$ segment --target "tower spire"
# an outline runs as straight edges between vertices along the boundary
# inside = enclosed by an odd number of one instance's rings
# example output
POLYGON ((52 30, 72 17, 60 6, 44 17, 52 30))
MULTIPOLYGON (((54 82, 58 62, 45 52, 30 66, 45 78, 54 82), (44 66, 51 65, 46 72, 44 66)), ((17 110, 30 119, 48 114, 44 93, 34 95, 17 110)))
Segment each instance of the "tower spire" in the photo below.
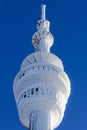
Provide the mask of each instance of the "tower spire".
POLYGON ((34 33, 33 37, 32 38, 32 42, 34 47, 36 51, 43 51, 50 52, 50 48, 53 44, 54 39, 51 33, 50 32, 50 23, 47 19, 46 21, 46 5, 44 5, 46 4, 42 5, 41 10, 41 20, 38 20, 37 25, 37 29, 38 31, 34 33))
POLYGON ((45 20, 46 16, 46 5, 44 4, 42 4, 41 8, 42 8, 41 12, 42 10, 41 19, 44 20, 45 20))

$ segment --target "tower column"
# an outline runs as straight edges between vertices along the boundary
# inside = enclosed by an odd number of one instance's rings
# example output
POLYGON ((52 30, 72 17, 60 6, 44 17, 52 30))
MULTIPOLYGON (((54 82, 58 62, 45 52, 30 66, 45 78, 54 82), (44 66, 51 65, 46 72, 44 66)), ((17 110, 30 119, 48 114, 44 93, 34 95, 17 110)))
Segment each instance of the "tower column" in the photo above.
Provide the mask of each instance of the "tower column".
POLYGON ((53 130, 51 129, 51 125, 50 120, 51 122, 50 118, 50 114, 44 110, 36 110, 32 112, 30 116, 29 130, 53 130))

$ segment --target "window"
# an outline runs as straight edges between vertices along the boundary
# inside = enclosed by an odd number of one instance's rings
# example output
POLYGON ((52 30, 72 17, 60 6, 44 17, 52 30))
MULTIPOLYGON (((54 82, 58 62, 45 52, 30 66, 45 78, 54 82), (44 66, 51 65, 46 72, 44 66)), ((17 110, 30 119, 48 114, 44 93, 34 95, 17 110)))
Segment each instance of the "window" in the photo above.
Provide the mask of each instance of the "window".
POLYGON ((31 93, 33 96, 34 92, 34 88, 32 88, 31 93))

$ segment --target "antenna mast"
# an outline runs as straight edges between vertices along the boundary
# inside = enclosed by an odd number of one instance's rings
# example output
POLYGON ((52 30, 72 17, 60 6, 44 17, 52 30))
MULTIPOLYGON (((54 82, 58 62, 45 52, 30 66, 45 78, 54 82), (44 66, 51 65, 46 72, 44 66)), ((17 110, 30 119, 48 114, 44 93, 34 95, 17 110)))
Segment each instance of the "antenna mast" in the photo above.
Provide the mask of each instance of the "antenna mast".
POLYGON ((54 40, 53 36, 50 32, 50 23, 47 19, 46 21, 46 6, 44 3, 41 7, 41 18, 42 19, 38 20, 37 25, 37 32, 35 32, 32 38, 32 42, 34 47, 36 51, 41 51, 50 52, 50 48, 53 44, 54 40))
POLYGON ((46 16, 46 5, 44 5, 46 4, 42 5, 42 8, 41 13, 42 11, 41 18, 43 20, 45 20, 46 16))

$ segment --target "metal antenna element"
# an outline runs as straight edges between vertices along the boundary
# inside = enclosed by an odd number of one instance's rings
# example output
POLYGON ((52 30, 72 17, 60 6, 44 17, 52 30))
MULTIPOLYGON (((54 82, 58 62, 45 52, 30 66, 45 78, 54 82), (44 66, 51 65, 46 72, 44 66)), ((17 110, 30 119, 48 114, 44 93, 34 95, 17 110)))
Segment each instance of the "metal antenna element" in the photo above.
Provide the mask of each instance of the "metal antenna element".
POLYGON ((46 5, 44 4, 40 7, 42 7, 41 13, 42 11, 41 18, 43 20, 45 20, 46 14, 46 5))
POLYGON ((50 52, 50 48, 53 44, 54 40, 53 36, 50 32, 50 22, 47 20, 46 20, 45 16, 46 18, 46 5, 44 4, 42 5, 41 6, 41 18, 42 19, 38 20, 37 25, 37 32, 35 32, 32 38, 32 42, 34 47, 36 51, 41 51, 50 52))

